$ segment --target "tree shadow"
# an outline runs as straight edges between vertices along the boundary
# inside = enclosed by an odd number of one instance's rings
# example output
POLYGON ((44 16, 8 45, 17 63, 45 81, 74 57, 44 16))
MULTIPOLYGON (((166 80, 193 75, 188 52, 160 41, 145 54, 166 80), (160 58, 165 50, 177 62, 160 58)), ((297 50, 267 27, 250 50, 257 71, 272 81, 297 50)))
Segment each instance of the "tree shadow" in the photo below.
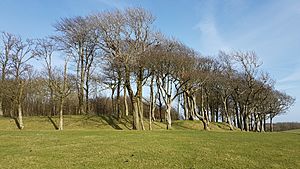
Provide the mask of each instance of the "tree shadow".
POLYGON ((130 130, 132 129, 128 126, 126 125, 131 123, 129 121, 129 120, 125 118, 121 119, 123 118, 119 119, 118 120, 120 124, 121 124, 129 130, 130 130), (121 121, 124 120, 125 120, 125 122, 121 121))
POLYGON ((117 125, 115 121, 117 120, 111 116, 102 116, 102 119, 106 121, 107 123, 108 124, 112 127, 117 130, 124 130, 118 125, 117 125))
MULTIPOLYGON (((167 127, 159 125, 159 123, 155 121, 152 122, 153 125, 158 127, 160 129, 165 129, 167 127)), ((165 124, 164 123, 164 125, 165 125, 165 124)))
POLYGON ((49 121, 50 121, 55 129, 56 130, 58 130, 59 129, 57 125, 54 121, 49 115, 48 117, 49 121))
POLYGON ((198 122, 197 124, 197 128, 193 128, 192 126, 185 126, 185 124, 183 123, 175 123, 177 122, 173 123, 172 123, 174 127, 175 125, 175 129, 177 126, 177 128, 187 130, 202 130, 200 129, 204 127, 203 126, 199 126, 199 129, 198 126, 198 122))
MULTIPOLYGON (((84 119, 85 121, 89 121, 97 123, 102 123, 104 126, 106 121, 103 120, 103 118, 104 116, 97 115, 99 116, 85 116, 84 119), (98 118, 96 119, 92 117, 94 117, 100 117, 102 118, 98 118)), ((79 119, 78 121, 80 121, 79 119)))
POLYGON ((22 129, 18 120, 16 117, 12 117, 12 118, 15 122, 15 123, 19 130, 20 129, 21 130, 22 129))

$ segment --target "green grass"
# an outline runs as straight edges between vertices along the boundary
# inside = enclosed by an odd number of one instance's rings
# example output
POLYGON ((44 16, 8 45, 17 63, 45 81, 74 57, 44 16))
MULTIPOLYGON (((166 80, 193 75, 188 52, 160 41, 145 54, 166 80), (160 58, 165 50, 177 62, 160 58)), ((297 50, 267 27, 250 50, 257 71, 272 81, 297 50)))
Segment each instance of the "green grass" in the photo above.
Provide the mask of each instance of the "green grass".
MULTIPOLYGON (((132 118, 128 117, 129 118, 123 118, 120 120, 112 116, 93 116, 89 115, 85 116, 79 116, 74 115, 70 116, 64 116, 64 129, 67 130, 114 130, 112 129, 119 130, 132 130, 132 118)), ((54 130, 54 126, 46 116, 41 116, 39 117, 36 116, 32 117, 24 117, 23 119, 25 127, 24 130, 54 130)), ((202 122, 198 121, 189 121, 179 120, 177 121, 173 121, 172 126, 172 130, 203 130, 203 126, 202 122)), ((0 117, 0 130, 6 130, 15 131, 19 130, 16 125, 14 119, 8 118, 0 117)), ((229 126, 224 123, 210 123, 210 129, 214 131, 229 131, 229 126)), ((167 124, 155 121, 152 125, 153 130, 165 130, 167 124)), ((148 130, 149 128, 149 123, 147 119, 145 119, 144 122, 145 129, 148 130)), ((58 121, 58 117, 52 117, 53 120, 56 124, 58 121)))
POLYGON ((133 131, 101 130, 97 131, 85 130, 79 131, 0 131, 0 163, 2 169, 9 168, 118 168, 223 168, 300 168, 300 135, 293 133, 257 133, 235 132, 209 132, 186 130, 158 131, 133 131))
POLYGON ((285 132, 263 133, 241 132, 237 131, 233 132, 228 131, 227 125, 220 123, 211 124, 212 131, 208 132, 204 131, 200 131, 201 123, 196 121, 175 121, 173 124, 173 130, 165 131, 165 124, 156 122, 154 131, 133 131, 128 129, 131 122, 125 119, 121 122, 107 117, 81 116, 70 116, 65 119, 66 125, 64 131, 55 131, 48 119, 43 117, 26 117, 24 121, 26 129, 22 131, 16 129, 14 122, 7 118, 0 118, 0 169, 13 168, 11 169, 20 168, 24 169, 39 168, 109 168, 203 168, 218 168, 222 169, 227 168, 237 169, 244 168, 279 168, 292 168, 290 169, 300 168, 300 132, 285 132), (115 130, 117 127, 118 126, 123 130, 115 130))

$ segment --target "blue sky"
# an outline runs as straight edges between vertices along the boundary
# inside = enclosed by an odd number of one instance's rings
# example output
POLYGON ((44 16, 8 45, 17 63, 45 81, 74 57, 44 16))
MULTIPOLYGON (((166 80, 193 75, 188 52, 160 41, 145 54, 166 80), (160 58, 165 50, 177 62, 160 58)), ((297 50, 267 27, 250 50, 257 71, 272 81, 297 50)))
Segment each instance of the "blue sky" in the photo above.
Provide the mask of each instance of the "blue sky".
MULTIPOLYGON (((155 24, 156 28, 169 36, 173 36, 190 46, 204 55, 216 56, 219 50, 254 50, 260 58, 263 63, 263 69, 269 72, 276 81, 276 88, 286 92, 297 99, 300 96, 300 1, 298 0, 224 0, 126 0, 122 1, 118 0, 1 0, 0 3, 1 8, 0 13, 0 31, 6 31, 20 35, 25 38, 41 38, 55 33, 52 25, 62 17, 69 17, 81 15, 85 15, 105 10, 138 6, 147 9, 153 13, 157 18, 155 24)), ((274 121, 296 121, 300 122, 300 102, 297 100, 295 104, 288 114, 277 117, 274 121)))

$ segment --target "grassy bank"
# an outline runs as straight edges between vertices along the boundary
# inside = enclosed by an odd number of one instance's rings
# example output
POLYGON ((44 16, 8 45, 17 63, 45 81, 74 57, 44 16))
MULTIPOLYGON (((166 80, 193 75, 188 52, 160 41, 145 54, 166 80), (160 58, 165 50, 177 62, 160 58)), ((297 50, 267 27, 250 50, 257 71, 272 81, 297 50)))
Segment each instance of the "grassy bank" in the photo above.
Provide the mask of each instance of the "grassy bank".
MULTIPOLYGON (((64 129, 67 130, 127 130, 132 130, 132 119, 131 117, 119 119, 113 116, 86 116, 75 115, 71 116, 64 116, 64 129)), ((49 117, 43 116, 38 117, 34 116, 32 117, 24 117, 24 122, 25 128, 23 129, 27 131, 30 130, 55 130, 54 126, 51 122, 51 120, 58 125, 58 117, 52 117, 50 121, 49 117)), ((192 121, 176 120, 178 121, 173 121, 172 126, 172 130, 203 130, 203 126, 202 122, 198 121, 192 121)), ((0 130, 4 130, 15 131, 19 130, 16 125, 15 120, 11 118, 0 117, 0 130)), ((229 126, 224 123, 210 123, 211 130, 216 131, 229 131, 229 126)), ((162 122, 156 121, 152 122, 152 126, 153 130, 166 130, 166 124, 162 122)), ((145 129, 148 130, 149 128, 149 123, 147 119, 144 120, 145 125, 145 129)))

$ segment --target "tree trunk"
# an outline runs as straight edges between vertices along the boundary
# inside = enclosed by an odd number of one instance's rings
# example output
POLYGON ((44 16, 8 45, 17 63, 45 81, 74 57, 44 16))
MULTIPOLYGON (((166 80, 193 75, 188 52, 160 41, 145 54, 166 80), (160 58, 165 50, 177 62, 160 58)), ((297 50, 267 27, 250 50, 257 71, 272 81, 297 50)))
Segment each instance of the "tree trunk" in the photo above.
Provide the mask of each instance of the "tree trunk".
POLYGON ((159 110, 160 118, 160 122, 163 122, 162 113, 162 105, 161 96, 161 92, 158 92, 159 97, 158 95, 159 101, 159 110))
POLYGON ((124 111, 126 116, 130 115, 129 114, 128 107, 127 98, 126 89, 125 85, 123 89, 124 91, 124 111))
POLYGON ((84 112, 84 105, 83 107, 84 101, 84 69, 84 62, 83 49, 81 44, 79 42, 79 47, 78 51, 79 53, 79 57, 77 63, 77 68, 76 68, 77 73, 76 75, 78 80, 80 80, 76 82, 77 89, 78 95, 78 114, 83 114, 84 112))
POLYGON ((188 98, 186 93, 183 93, 183 99, 184 103, 183 101, 184 107, 184 112, 185 120, 188 120, 189 118, 188 108, 187 101, 188 98))
POLYGON ((121 82, 119 78, 117 86, 117 108, 116 106, 117 110, 117 114, 119 119, 123 118, 122 117, 121 106, 120 96, 121 88, 121 82))
POLYGON ((150 86, 150 99, 149 114, 149 130, 152 130, 152 114, 154 113, 153 109, 154 111, 155 103, 154 91, 153 87, 154 88, 153 86, 154 76, 151 77, 150 86))
POLYGON ((21 101, 22 103, 22 98, 24 87, 24 83, 25 82, 21 81, 19 83, 19 90, 17 103, 18 113, 18 120, 21 131, 24 127, 23 121, 22 106, 21 101))
POLYGON ((177 104, 177 110, 178 114, 180 114, 180 110, 181 98, 180 99, 181 95, 176 96, 178 97, 177 104))
MULTIPOLYGON (((209 111, 210 107, 209 102, 208 93, 206 96, 206 108, 205 117, 207 121, 207 122, 209 126, 210 120, 209 115, 209 111)), ((196 98, 195 97, 195 99, 196 99, 196 98)))
POLYGON ((203 121, 202 122, 204 127, 204 130, 207 130, 205 131, 210 130, 208 124, 204 118, 199 120, 203 121))
POLYGON ((157 93, 156 91, 155 97, 153 101, 153 105, 152 114, 152 120, 155 121, 156 119, 155 115, 156 105, 156 101, 158 98, 159 92, 157 88, 157 93))
POLYGON ((90 91, 89 86, 90 74, 90 70, 88 67, 86 75, 85 88, 85 113, 88 114, 90 113, 89 96, 90 92, 89 94, 90 91))
POLYGON ((138 100, 136 99, 139 99, 135 96, 134 95, 130 82, 130 77, 129 70, 128 66, 125 66, 125 85, 129 94, 130 99, 131 99, 133 115, 133 128, 134 130, 138 130, 140 129, 139 120, 139 115, 138 110, 139 112, 138 104, 138 100))
POLYGON ((216 109, 216 114, 215 112, 216 116, 216 122, 220 121, 219 120, 219 106, 217 106, 216 109))
MULTIPOLYGON (((3 105, 2 107, 3 102, 2 104, 2 98, 0 98, 0 116, 3 116, 4 115, 3 110, 3 105)), ((0 97, 1 97, 1 96, 0 95, 0 97)))
POLYGON ((80 114, 84 114, 87 112, 84 112, 84 89, 85 75, 84 66, 85 68, 84 64, 85 66, 84 61, 84 54, 82 46, 80 49, 81 50, 80 59, 80 94, 79 92, 80 96, 80 101, 81 99, 80 103, 81 103, 79 106, 80 114))
POLYGON ((216 122, 216 118, 215 120, 216 116, 215 111, 213 106, 211 104, 210 108, 211 116, 211 122, 216 122))
POLYGON ((133 115, 133 129, 136 130, 140 130, 139 119, 138 108, 138 104, 136 98, 134 98, 132 99, 133 115))
POLYGON ((240 128, 242 132, 244 129, 243 119, 244 109, 243 107, 240 103, 239 104, 238 103, 240 112, 239 119, 240 117, 239 121, 240 123, 240 128))
POLYGON ((265 130, 263 122, 264 122, 263 119, 264 118, 263 115, 260 119, 260 132, 265 132, 265 130))
MULTIPOLYGON (((197 105, 196 98, 195 94, 193 94, 191 104, 192 102, 192 111, 193 113, 191 114, 195 115, 197 112, 197 105)), ((201 102, 201 112, 202 112, 205 119, 207 122, 206 112, 205 112, 203 99, 202 97, 201 102)), ((201 96, 203 97, 203 95, 201 96)))
POLYGON ((141 98, 138 98, 138 103, 137 101, 138 105, 137 103, 138 107, 138 113, 140 121, 141 127, 142 130, 146 130, 145 129, 143 118, 143 109, 142 111, 143 107, 143 101, 142 103, 141 98))
POLYGON ((149 113, 149 130, 152 130, 152 114, 150 110, 149 113))
POLYGON ((168 102, 166 105, 167 110, 166 111, 166 115, 167 129, 171 129, 171 99, 169 98, 167 98, 168 102))
POLYGON ((252 114, 250 114, 250 118, 249 129, 251 131, 253 131, 253 124, 252 126, 253 122, 253 118, 252 114))
POLYGON ((228 114, 226 114, 228 123, 231 131, 232 129, 233 131, 233 128, 231 120, 231 116, 228 114))
POLYGON ((236 119, 237 127, 241 129, 241 127, 239 113, 238 103, 236 101, 235 103, 235 107, 236 119))
POLYGON ((24 129, 24 125, 23 121, 22 110, 21 103, 19 103, 17 104, 18 108, 18 118, 19 128, 20 130, 24 129))
POLYGON ((232 121, 231 123, 231 118, 228 112, 227 101, 227 99, 224 99, 223 103, 224 105, 224 109, 225 113, 224 111, 226 118, 226 120, 229 125, 230 130, 233 130, 232 121))
POLYGON ((243 121, 244 119, 244 127, 245 131, 249 131, 249 118, 246 114, 246 113, 245 111, 244 117, 243 121))
POLYGON ((259 122, 259 118, 257 114, 254 114, 254 130, 257 132, 261 131, 260 130, 259 125, 258 127, 259 122))
MULTIPOLYGON (((203 118, 202 120, 204 128, 204 130, 209 130, 209 124, 207 114, 207 112, 205 112, 204 105, 204 101, 203 88, 201 88, 201 110, 203 118)), ((196 99, 194 95, 193 98, 193 102, 196 103, 196 99)))
POLYGON ((221 111, 221 115, 220 113, 221 117, 221 121, 224 122, 225 122, 225 117, 224 113, 225 115, 224 111, 221 111))
POLYGON ((273 118, 271 114, 270 117, 270 132, 273 132, 274 128, 273 123, 273 118))
POLYGON ((111 91, 112 89, 111 93, 111 97, 112 111, 113 116, 115 113, 115 104, 114 97, 115 87, 112 87, 111 91))
POLYGON ((59 119, 59 126, 58 130, 63 130, 63 108, 64 100, 61 96, 60 100, 60 104, 59 108, 60 106, 59 119))
MULTIPOLYGON (((189 106, 188 105, 189 109, 189 113, 190 115, 189 120, 194 120, 195 114, 194 115, 195 110, 194 112, 195 108, 194 107, 195 105, 193 103, 193 99, 190 95, 188 102, 189 106)), ((201 108, 201 113, 200 111, 201 115, 203 115, 203 112, 201 108)))
POLYGON ((236 118, 233 114, 232 118, 233 116, 233 126, 237 127, 236 120, 236 118))
POLYGON ((264 115, 263 120, 263 124, 265 132, 266 130, 266 115, 264 115))
POLYGON ((137 104, 138 102, 138 113, 140 118, 141 126, 142 130, 146 130, 145 129, 143 118, 143 99, 142 101, 143 97, 142 93, 143 91, 143 68, 139 68, 139 71, 138 76, 136 81, 137 87, 137 93, 136 93, 138 101, 137 104))

